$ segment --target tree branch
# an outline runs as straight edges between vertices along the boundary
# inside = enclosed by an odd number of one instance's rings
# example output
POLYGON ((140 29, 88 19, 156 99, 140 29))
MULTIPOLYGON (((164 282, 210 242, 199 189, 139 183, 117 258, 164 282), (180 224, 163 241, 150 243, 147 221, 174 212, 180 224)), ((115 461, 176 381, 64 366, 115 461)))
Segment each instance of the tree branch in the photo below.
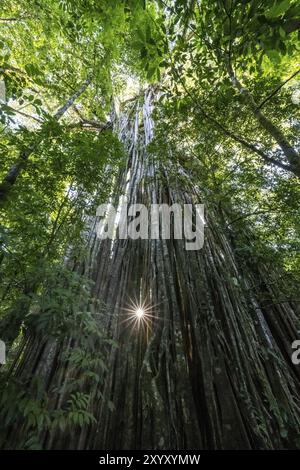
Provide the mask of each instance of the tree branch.
POLYGON ((264 100, 262 102, 257 108, 257 109, 261 109, 266 103, 268 101, 286 84, 287 83, 298 74, 300 73, 300 69, 298 69, 295 73, 290 76, 292 77, 290 77, 286 80, 280 85, 264 100))

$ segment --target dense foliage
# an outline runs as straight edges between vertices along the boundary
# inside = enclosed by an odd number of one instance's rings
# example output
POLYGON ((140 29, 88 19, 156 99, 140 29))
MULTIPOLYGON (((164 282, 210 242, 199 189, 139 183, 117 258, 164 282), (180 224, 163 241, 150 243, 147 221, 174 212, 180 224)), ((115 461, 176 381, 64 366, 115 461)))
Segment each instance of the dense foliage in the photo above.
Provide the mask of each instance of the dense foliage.
MULTIPOLYGON (((169 174, 170 181, 180 185, 181 169, 188 174, 207 207, 219 214, 218 222, 234 242, 235 252, 243 265, 263 265, 273 273, 273 280, 282 286, 277 298, 267 299, 268 303, 299 302, 300 262, 299 182, 300 174, 299 108, 300 98, 300 9, 298 0, 151 0, 3 0, 0 17, 0 212, 0 309, 0 338, 6 342, 9 353, 8 364, 1 369, 3 392, 1 406, 8 409, 2 428, 9 426, 13 420, 24 418, 24 435, 30 431, 20 447, 39 448, 41 444, 36 435, 51 429, 84 426, 95 421, 91 403, 102 398, 89 392, 88 380, 102 381, 99 369, 105 372, 106 345, 117 347, 97 326, 106 306, 95 302, 90 282, 79 268, 88 254, 86 227, 99 204, 108 200, 126 160, 124 147, 114 131, 115 109, 124 107, 150 85, 158 87, 154 117, 157 130, 148 150, 162 167, 171 159, 178 171, 169 174), (29 329, 55 337, 58 342, 63 342, 68 334, 76 343, 62 360, 74 364, 74 379, 60 384, 69 394, 64 406, 55 408, 53 394, 59 402, 59 389, 46 393, 38 379, 32 382, 29 396, 17 379, 7 384, 5 378, 29 329), (93 354, 100 342, 103 355, 94 360, 93 354), (87 337, 92 332, 94 340, 90 345, 87 337)), ((247 290, 240 279, 233 279, 239 288, 247 290)), ((113 409, 114 404, 107 400, 104 405, 113 409)))

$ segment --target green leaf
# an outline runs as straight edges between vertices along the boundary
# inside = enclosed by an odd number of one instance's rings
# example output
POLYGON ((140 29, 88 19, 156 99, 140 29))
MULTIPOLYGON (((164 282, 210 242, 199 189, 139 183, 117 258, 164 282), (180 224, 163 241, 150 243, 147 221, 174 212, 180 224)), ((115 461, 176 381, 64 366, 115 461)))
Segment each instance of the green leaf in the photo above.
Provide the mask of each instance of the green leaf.
POLYGON ((142 60, 143 58, 147 57, 148 53, 148 51, 146 47, 143 47, 140 52, 140 56, 142 60))
POLYGON ((149 69, 147 73, 147 79, 151 80, 155 74, 156 72, 156 67, 153 67, 149 68, 149 69))
POLYGON ((286 37, 286 33, 284 29, 280 26, 279 29, 279 33, 282 38, 285 38, 286 37))

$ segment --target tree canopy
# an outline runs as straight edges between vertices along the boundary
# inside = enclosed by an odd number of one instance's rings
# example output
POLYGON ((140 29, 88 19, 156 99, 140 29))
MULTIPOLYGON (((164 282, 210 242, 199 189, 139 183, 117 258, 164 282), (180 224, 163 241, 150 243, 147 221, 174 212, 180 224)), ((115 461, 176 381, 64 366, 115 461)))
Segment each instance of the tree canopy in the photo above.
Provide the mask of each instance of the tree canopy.
MULTIPOLYGON (((88 233, 98 206, 119 194, 131 150, 120 130, 132 132, 119 118, 122 112, 129 119, 142 112, 134 107, 136 102, 145 104, 145 90, 155 90, 153 105, 154 137, 143 143, 155 165, 156 177, 170 188, 185 188, 188 182, 214 219, 214 231, 220 230, 228 240, 240 264, 239 274, 230 276, 230 283, 247 298, 249 287, 243 276, 244 269, 253 283, 262 265, 270 276, 265 284, 279 286, 274 296, 264 296, 263 282, 253 288, 260 305, 293 305, 295 326, 299 320, 300 244, 300 143, 299 139, 300 119, 300 8, 298 0, 3 0, 0 17, 0 286, 0 338, 7 344, 9 361, 0 373, 9 374, 31 327, 36 333, 65 340, 67 327, 80 336, 68 359, 87 373, 87 380, 101 381, 106 367, 104 355, 120 346, 114 335, 106 335, 92 312, 86 313, 85 307, 91 298, 92 283, 83 266, 89 265, 91 254, 88 233), (99 343, 104 344, 103 356, 93 362, 92 356, 99 343), (87 336, 91 332, 97 336, 91 348, 87 336), (75 310, 79 311, 71 318, 68 312, 75 310)), ((78 388, 79 372, 64 412, 58 407, 47 414, 49 397, 38 393, 39 401, 32 404, 19 384, 13 384, 12 397, 19 396, 25 408, 19 410, 33 434, 19 445, 29 449, 41 446, 36 437, 45 427, 90 426, 98 419, 88 407, 89 391, 78 388)), ((276 408, 281 437, 286 438, 288 418, 276 408)), ((97 306, 102 315, 106 308, 104 299, 98 297, 97 306)), ((7 412, 5 425, 10 427, 15 411, 7 412)), ((299 446, 299 437, 292 436, 289 446, 299 446)), ((108 398, 105 403, 112 413, 116 404, 108 398)), ((104 398, 95 391, 94 400, 104 398)))

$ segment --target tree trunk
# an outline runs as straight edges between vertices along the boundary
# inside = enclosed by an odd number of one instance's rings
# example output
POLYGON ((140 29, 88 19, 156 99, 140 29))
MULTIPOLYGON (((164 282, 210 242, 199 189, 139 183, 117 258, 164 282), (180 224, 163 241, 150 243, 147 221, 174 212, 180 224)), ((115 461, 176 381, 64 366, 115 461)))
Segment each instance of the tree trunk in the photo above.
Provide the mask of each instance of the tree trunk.
POLYGON ((251 110, 253 114, 261 126, 277 143, 281 149, 287 160, 289 164, 291 169, 295 174, 295 175, 300 176, 300 155, 289 142, 281 130, 270 121, 264 114, 261 110, 259 106, 255 101, 252 95, 247 88, 244 87, 237 78, 233 71, 231 66, 228 66, 228 72, 233 86, 237 88, 243 97, 246 104, 251 110))

